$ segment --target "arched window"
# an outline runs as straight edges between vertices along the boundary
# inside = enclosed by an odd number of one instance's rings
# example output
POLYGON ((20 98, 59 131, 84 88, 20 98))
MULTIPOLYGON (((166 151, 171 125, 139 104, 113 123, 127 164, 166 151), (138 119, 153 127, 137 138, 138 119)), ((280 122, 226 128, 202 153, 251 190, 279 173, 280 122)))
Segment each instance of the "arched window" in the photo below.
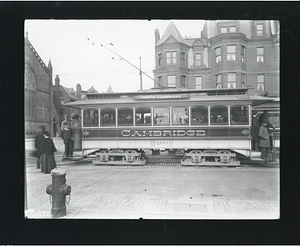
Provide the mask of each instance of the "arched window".
POLYGON ((35 118, 36 116, 36 93, 36 80, 34 75, 31 69, 26 65, 25 68, 25 94, 26 92, 25 98, 26 102, 25 103, 25 113, 26 117, 31 118, 35 118))

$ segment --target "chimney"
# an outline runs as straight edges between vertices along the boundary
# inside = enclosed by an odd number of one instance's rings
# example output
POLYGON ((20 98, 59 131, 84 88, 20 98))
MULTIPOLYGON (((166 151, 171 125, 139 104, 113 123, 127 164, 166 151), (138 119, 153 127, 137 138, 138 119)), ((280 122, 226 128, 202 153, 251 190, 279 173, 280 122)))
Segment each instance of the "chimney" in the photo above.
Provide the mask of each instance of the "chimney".
POLYGON ((60 84, 60 79, 58 75, 56 75, 55 82, 55 86, 59 86, 60 84))
POLYGON ((76 94, 79 99, 81 98, 81 86, 82 85, 78 84, 76 86, 76 94))
POLYGON ((160 36, 159 31, 158 29, 155 29, 155 44, 158 44, 156 43, 160 40, 160 36))

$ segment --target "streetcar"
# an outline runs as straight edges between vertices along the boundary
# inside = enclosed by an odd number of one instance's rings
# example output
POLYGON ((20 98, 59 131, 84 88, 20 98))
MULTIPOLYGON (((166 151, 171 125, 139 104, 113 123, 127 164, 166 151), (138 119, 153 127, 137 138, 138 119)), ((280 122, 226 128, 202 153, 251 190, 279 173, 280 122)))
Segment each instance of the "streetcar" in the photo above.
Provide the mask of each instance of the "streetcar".
POLYGON ((248 94, 249 88, 219 89, 191 89, 157 88, 156 89, 142 90, 135 92, 109 93, 97 93, 87 94, 85 100, 68 103, 66 106, 73 107, 81 110, 82 138, 82 156, 94 156, 93 163, 99 165, 103 164, 120 165, 146 165, 148 159, 154 152, 163 155, 171 151, 182 156, 181 165, 186 166, 194 165, 199 166, 240 166, 240 161, 236 158, 236 153, 240 153, 251 158, 251 109, 275 100, 267 97, 248 94))

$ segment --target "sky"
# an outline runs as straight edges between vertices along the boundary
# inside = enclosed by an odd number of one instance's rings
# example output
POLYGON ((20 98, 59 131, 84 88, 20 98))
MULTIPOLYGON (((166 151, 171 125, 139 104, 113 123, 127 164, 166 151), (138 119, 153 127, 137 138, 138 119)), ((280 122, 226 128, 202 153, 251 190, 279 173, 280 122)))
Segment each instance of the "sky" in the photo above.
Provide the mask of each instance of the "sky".
MULTIPOLYGON (((114 92, 121 92, 136 91, 140 89, 140 77, 139 73, 140 61, 142 71, 152 78, 155 67, 155 40, 154 31, 158 28, 161 38, 170 22, 173 21, 183 38, 188 37, 200 37, 204 24, 204 20, 95 20, 25 20, 24 33, 28 32, 28 38, 38 54, 47 66, 50 59, 51 60, 53 71, 53 85, 56 75, 59 75, 61 85, 76 90, 76 85, 80 84, 83 90, 87 90, 93 86, 99 92, 106 92, 110 85, 114 92)), ((152 79, 143 74, 142 79, 143 89, 149 89, 155 86, 152 79)))

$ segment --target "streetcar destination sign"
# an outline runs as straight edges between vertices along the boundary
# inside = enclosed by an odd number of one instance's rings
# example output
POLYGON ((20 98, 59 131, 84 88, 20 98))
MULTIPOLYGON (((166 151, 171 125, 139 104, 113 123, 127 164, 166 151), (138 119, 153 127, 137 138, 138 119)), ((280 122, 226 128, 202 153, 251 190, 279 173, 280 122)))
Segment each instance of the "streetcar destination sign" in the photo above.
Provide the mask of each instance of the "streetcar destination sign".
POLYGON ((134 99, 137 100, 144 100, 161 99, 186 99, 190 97, 189 95, 181 94, 171 94, 169 95, 145 95, 135 96, 134 99))
POLYGON ((188 137, 197 136, 205 136, 205 130, 123 130, 122 129, 121 134, 123 137, 168 137, 166 136, 175 137, 179 137, 190 136, 188 137))

